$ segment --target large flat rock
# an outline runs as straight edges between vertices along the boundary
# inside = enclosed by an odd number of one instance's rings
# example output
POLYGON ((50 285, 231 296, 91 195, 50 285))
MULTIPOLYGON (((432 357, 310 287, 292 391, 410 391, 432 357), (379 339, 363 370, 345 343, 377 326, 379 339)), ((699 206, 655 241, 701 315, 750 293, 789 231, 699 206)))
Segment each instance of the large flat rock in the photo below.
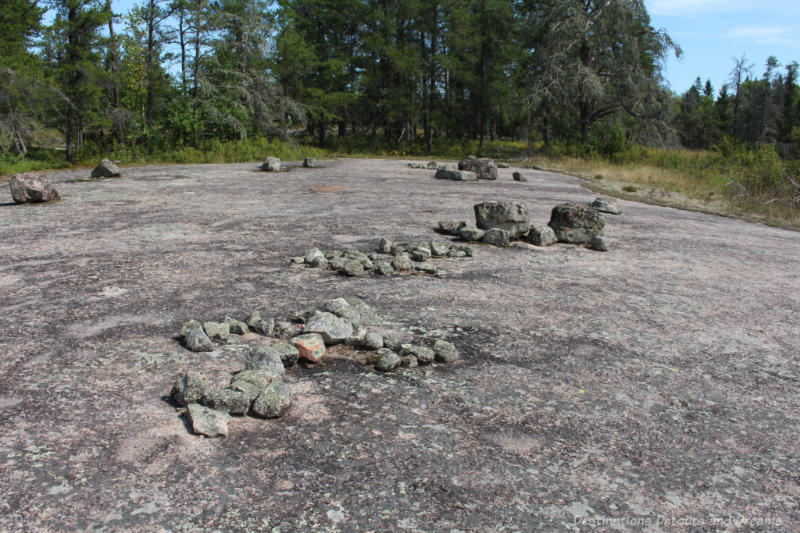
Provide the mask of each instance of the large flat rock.
POLYGON ((436 259, 448 277, 405 275, 350 278, 288 262, 313 247, 372 251, 382 235, 398 243, 444 238, 431 230, 438 220, 471 220, 474 204, 489 199, 525 204, 535 225, 546 223, 555 204, 595 199, 575 178, 527 170, 528 183, 513 182, 510 169, 500 169, 498 181, 452 182, 408 168, 404 160, 344 160, 276 176, 258 171, 258 164, 131 167, 123 180, 76 183, 86 170, 50 174, 64 201, 44 207, 12 205, 7 186, 0 193, 0 530, 211 531, 320 531, 413 531, 588 530, 591 519, 602 529, 643 530, 648 519, 657 530, 732 530, 741 515, 755 532, 800 530, 800 393, 800 234, 697 213, 619 201, 623 215, 607 219, 608 253, 562 243, 543 249, 519 242, 505 248, 479 245, 472 259, 436 259), (244 360, 228 345, 208 353, 191 353, 175 337, 186 320, 222 321, 227 314, 241 320, 254 309, 270 310, 281 317, 334 298, 358 296, 385 317, 385 326, 413 336, 421 327, 455 343, 461 360, 379 374, 346 357, 349 347, 332 348, 318 368, 288 368, 285 380, 295 394, 292 407, 281 419, 232 418, 227 440, 193 436, 168 396, 174 380, 189 370, 204 373, 213 387, 224 388, 244 360))

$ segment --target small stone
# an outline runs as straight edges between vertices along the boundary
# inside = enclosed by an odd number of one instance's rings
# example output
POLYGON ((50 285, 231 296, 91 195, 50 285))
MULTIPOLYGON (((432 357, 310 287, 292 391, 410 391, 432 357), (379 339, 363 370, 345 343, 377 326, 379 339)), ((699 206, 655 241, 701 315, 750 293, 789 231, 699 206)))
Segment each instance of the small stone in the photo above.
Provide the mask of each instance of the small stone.
POLYGON ((436 179, 452 180, 457 181, 476 181, 478 178, 475 172, 464 170, 459 170, 443 167, 439 167, 435 175, 436 179))
POLYGON ((274 331, 273 335, 277 338, 286 339, 293 337, 301 331, 299 325, 293 323, 285 320, 275 321, 274 327, 274 331))
POLYGON ((299 350, 288 342, 281 342, 272 346, 272 349, 277 352, 285 368, 294 366, 298 362, 299 356, 299 350))
POLYGON ((437 269, 436 274, 435 272, 435 277, 442 279, 446 278, 448 274, 446 270, 441 269, 437 269))
POLYGON ((450 248, 447 244, 436 241, 430 241, 430 247, 431 255, 436 257, 440 257, 445 256, 448 254, 450 248))
POLYGON ((435 342, 433 349, 435 353, 435 359, 440 362, 447 363, 453 362, 459 359, 459 354, 455 347, 455 345, 447 341, 438 338, 435 342))
POLYGON ((205 376, 197 372, 189 372, 174 382, 170 394, 171 398, 180 406, 185 406, 192 403, 196 403, 200 402, 207 392, 208 386, 208 381, 205 376))
POLYGON ((420 169, 425 168, 422 164, 414 162, 410 162, 409 164, 408 162, 408 167, 414 169, 420 169))
POLYGON ((246 370, 267 370, 281 378, 285 373, 284 365, 280 354, 274 348, 267 346, 259 345, 257 346, 251 346, 249 351, 245 356, 244 362, 246 370))
POLYGON ((97 167, 95 167, 91 173, 91 178, 100 178, 117 177, 121 175, 119 167, 112 161, 107 159, 103 159, 97 167))
POLYGON ((433 362, 435 358, 435 353, 432 349, 422 346, 410 344, 403 344, 401 347, 401 355, 413 355, 417 360, 419 364, 428 364, 433 362))
POLYGON ((436 161, 429 161, 426 166, 427 169, 437 170, 439 167, 439 163, 436 161))
POLYGON ((466 221, 458 221, 451 220, 447 221, 438 221, 438 228, 441 233, 452 235, 457 235, 460 230, 468 225, 466 221))
POLYGON ((391 247, 391 254, 395 256, 401 255, 401 254, 409 252, 412 247, 411 243, 393 243, 391 247))
POLYGON ((458 258, 462 258, 466 257, 466 253, 462 250, 454 248, 451 248, 448 254, 449 257, 458 258))
POLYGON ((202 325, 199 321, 192 319, 182 324, 180 332, 180 336, 184 339, 190 331, 194 329, 202 329, 202 325))
POLYGON ((473 246, 468 245, 458 246, 458 250, 462 251, 465 255, 467 257, 473 257, 475 253, 475 247, 473 246))
POLYGON ((324 253, 320 249, 314 248, 309 250, 304 257, 304 262, 312 266, 327 266, 327 260, 324 253))
POLYGON ((414 269, 414 264, 410 257, 406 255, 399 255, 393 259, 392 264, 393 268, 398 271, 409 271, 414 269))
POLYGON ((466 227, 459 230, 458 237, 465 241, 480 241, 485 234, 484 230, 472 227, 466 227))
POLYGON ((249 404, 271 383, 282 379, 270 371, 266 370, 244 370, 239 372, 232 377, 229 388, 244 393, 249 404))
POLYGON ((250 407, 251 398, 245 393, 241 391, 228 388, 209 392, 202 400, 202 404, 214 410, 235 415, 247 413, 250 407))
POLYGON ((352 335, 354 329, 352 323, 348 320, 327 312, 318 312, 309 321, 306 327, 306 332, 311 333, 317 333, 321 335, 327 345, 340 344, 347 338, 352 335))
POLYGON ((19 204, 28 202, 33 203, 42 203, 60 200, 61 198, 60 194, 50 182, 49 178, 44 174, 25 173, 21 174, 12 175, 9 181, 9 185, 12 197, 15 203, 19 204))
POLYGON ((337 298, 327 301, 325 304, 325 311, 332 313, 339 317, 348 319, 354 324, 359 324, 361 317, 361 313, 357 308, 353 306, 344 298, 337 298))
POLYGON ((435 274, 437 270, 437 266, 430 262, 423 262, 415 264, 415 270, 425 273, 430 274, 435 274))
POLYGON ((376 267, 376 272, 381 275, 388 276, 395 272, 395 270, 391 263, 383 261, 378 263, 376 267))
POLYGON ((250 328, 254 328, 254 327, 262 318, 260 311, 256 310, 251 313, 246 317, 245 321, 246 325, 250 328))
POLYGON ((401 365, 406 368, 416 368, 419 364, 415 356, 411 355, 401 356, 401 365))
POLYGON ((199 328, 195 328, 185 335, 184 346, 188 349, 195 352, 208 352, 213 351, 214 347, 212 342, 203 330, 199 328))
POLYGON ((608 251, 608 247, 607 242, 602 236, 597 236, 597 235, 592 238, 591 243, 591 248, 596 251, 604 252, 608 251))
POLYGON ((618 215, 620 211, 616 204, 613 200, 607 198, 601 197, 597 197, 594 201, 588 204, 588 206, 600 212, 618 215))
POLYGON ((377 351, 377 354, 380 358, 375 366, 376 370, 387 372, 395 369, 399 367, 401 363, 401 357, 396 353, 386 348, 382 348, 377 351))
POLYGON ((239 335, 243 335, 249 332, 249 329, 246 323, 226 316, 224 322, 228 324, 230 333, 239 335))
POLYGON ((338 258, 341 258, 343 254, 341 251, 337 250, 330 250, 330 251, 324 253, 325 258, 329 261, 331 261, 338 258))
POLYGON ((317 363, 321 361, 325 354, 326 349, 324 340, 322 336, 316 333, 309 333, 293 337, 290 342, 294 346, 298 349, 300 359, 313 363, 317 363))
POLYGON ((498 246, 505 246, 509 244, 509 233, 505 229, 497 228, 490 228, 485 234, 481 240, 482 243, 498 246))
POLYGON ((296 256, 291 258, 291 262, 294 264, 303 264, 305 261, 304 257, 300 256, 296 256))
POLYGON ((287 384, 275 382, 269 385, 254 401, 251 408, 251 413, 255 416, 266 418, 277 418, 283 416, 291 406, 292 400, 292 390, 287 384))
POLYGON ((274 319, 261 319, 255 323, 252 327, 253 331, 261 335, 270 337, 274 335, 275 329, 275 323, 274 319))
POLYGON ((338 270, 342 273, 348 276, 353 277, 363 276, 366 272, 365 271, 364 265, 362 262, 355 260, 345 260, 341 266, 338 270))
POLYGON ((414 261, 424 261, 431 257, 431 252, 430 248, 417 246, 411 252, 411 256, 414 261))
POLYGON ((384 347, 384 340, 382 335, 378 333, 373 331, 368 331, 364 337, 363 342, 363 347, 372 350, 376 350, 380 349, 384 347))
POLYGON ((261 170, 266 171, 281 171, 281 159, 274 157, 267 157, 261 167, 261 170))
POLYGON ((383 341, 384 339, 384 347, 393 351, 398 351, 401 349, 402 341, 397 336, 393 335, 385 335, 383 341))
POLYGON ((367 329, 363 327, 356 327, 352 335, 345 339, 344 343, 346 346, 357 347, 362 346, 367 333, 367 329))
POLYGON ((556 243, 557 239, 554 231, 550 226, 538 225, 532 225, 527 235, 527 241, 537 246, 550 246, 556 243))
POLYGON ((316 162, 315 158, 305 157, 303 163, 303 167, 306 168, 312 168, 315 166, 316 162))
POLYGON ((378 253, 387 254, 391 253, 392 246, 392 242, 385 238, 381 238, 378 245, 377 250, 378 253))
POLYGON ((528 178, 520 173, 515 171, 512 175, 514 181, 523 182, 527 182, 528 178))
POLYGON ((209 339, 217 341, 227 341, 230 336, 230 329, 228 323, 208 322, 203 322, 203 328, 209 339))
POLYGON ((192 427, 192 431, 196 434, 201 434, 210 437, 228 437, 228 422, 230 419, 230 415, 193 403, 188 405, 187 414, 188 420, 192 427))

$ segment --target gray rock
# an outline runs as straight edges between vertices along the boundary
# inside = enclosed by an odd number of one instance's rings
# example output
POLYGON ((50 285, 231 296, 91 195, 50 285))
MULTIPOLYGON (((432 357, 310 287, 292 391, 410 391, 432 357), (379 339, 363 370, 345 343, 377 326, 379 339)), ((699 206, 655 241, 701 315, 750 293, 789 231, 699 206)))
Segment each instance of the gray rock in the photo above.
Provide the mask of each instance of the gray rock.
POLYGON ((274 337, 282 339, 287 339, 292 337, 303 331, 298 325, 286 320, 280 320, 274 322, 274 337))
POLYGON ((420 262, 415 265, 415 270, 421 272, 429 274, 435 274, 437 270, 437 266, 430 262, 420 262))
POLYGON ((244 364, 246 370, 266 370, 272 373, 276 376, 280 378, 285 374, 285 370, 281 355, 272 347, 261 345, 251 346, 249 352, 245 355, 244 364))
POLYGON ((465 241, 480 241, 485 234, 484 230, 472 227, 465 227, 460 230, 458 236, 461 239, 465 241))
POLYGON ((243 335, 249 332, 248 325, 244 322, 240 321, 228 316, 226 316, 224 320, 225 323, 228 324, 230 333, 239 335, 243 335))
POLYGON ((420 365, 419 364, 415 356, 411 355, 401 356, 401 365, 405 368, 414 368, 420 365))
POLYGON ((398 351, 401 349, 402 341, 397 336, 389 334, 384 336, 384 347, 393 351, 398 351))
POLYGON ((392 246, 392 242, 385 238, 381 238, 378 245, 377 250, 378 253, 387 254, 391 253, 392 246))
POLYGON ((430 249, 424 248, 416 247, 411 253, 412 260, 417 261, 425 261, 432 256, 430 249))
POLYGON ((458 250, 462 251, 465 255, 467 257, 473 257, 475 253, 475 248, 474 246, 466 245, 462 245, 457 247, 458 250))
POLYGON ((528 177, 524 176, 519 172, 515 171, 512 175, 514 181, 523 182, 528 182, 528 177))
POLYGON ((245 322, 248 327, 252 329, 262 318, 260 311, 256 310, 251 313, 246 317, 245 322))
POLYGON ((209 339, 217 341, 227 341, 230 336, 230 328, 227 323, 209 322, 203 322, 203 328, 209 339))
POLYGON ((523 205, 496 201, 489 201, 473 205, 474 209, 477 227, 484 230, 495 228, 505 229, 509 234, 509 238, 513 240, 518 238, 529 230, 530 218, 527 210, 523 205))
POLYGON ((460 221, 449 220, 445 221, 439 221, 437 225, 438 225, 438 230, 442 233, 452 235, 457 235, 460 230, 468 225, 466 221, 460 221))
POLYGON ((316 248, 312 248, 314 249, 309 250, 304 257, 304 261, 305 263, 315 267, 323 267, 327 266, 328 262, 323 252, 316 248))
POLYGON ((205 406, 220 412, 228 413, 233 415, 246 414, 249 409, 252 400, 247 393, 229 388, 218 390, 208 392, 201 402, 205 406))
POLYGON ((274 335, 275 331, 275 323, 274 319, 270 318, 271 319, 261 319, 255 323, 252 327, 253 331, 261 335, 270 337, 274 335))
POLYGON ((393 268, 398 271, 410 271, 414 269, 414 264, 410 257, 406 255, 398 255, 393 259, 392 264, 393 268))
POLYGON ((332 313, 324 312, 319 312, 307 322, 306 332, 311 333, 317 333, 321 335, 327 345, 339 344, 352 335, 353 331, 353 325, 349 320, 337 316, 332 313))
POLYGON ((431 161, 426 164, 427 169, 437 170, 439 167, 439 163, 436 161, 431 161))
POLYGON ((278 353, 284 367, 292 367, 299 361, 299 350, 287 342, 281 342, 272 346, 272 349, 278 353))
POLYGON ((271 157, 267 157, 261 167, 261 170, 266 171, 281 171, 281 161, 279 158, 271 157))
POLYGON ((287 384, 275 382, 269 385, 254 401, 251 408, 251 414, 264 418, 277 418, 283 416, 291 406, 292 400, 292 390, 287 384))
POLYGON ((399 355, 393 351, 385 348, 382 348, 377 351, 377 355, 380 357, 375 366, 376 370, 387 372, 398 368, 401 364, 401 359, 399 355))
POLYGON ((25 173, 21 174, 12 175, 9 181, 10 189, 13 201, 18 204, 25 203, 42 203, 56 201, 61 199, 60 194, 50 182, 49 178, 42 174, 25 173))
POLYGON ((431 255, 435 257, 442 257, 447 255, 449 251, 450 247, 446 244, 438 241, 431 241, 429 245, 430 247, 431 255))
POLYGON ((192 319, 182 324, 180 332, 180 337, 183 338, 193 329, 202 329, 202 323, 196 320, 192 319))
POLYGON ((397 256, 403 253, 409 252, 413 246, 409 243, 393 243, 391 247, 391 255, 397 256))
POLYGON ((598 235, 602 236, 602 232, 605 222, 596 210, 585 205, 572 203, 564 203, 554 207, 551 214, 551 219, 548 224, 555 232, 558 241, 575 244, 589 244, 594 236, 598 235))
POLYGON ((295 311, 294 318, 302 323, 306 323, 317 311, 315 307, 309 307, 296 312, 295 311))
POLYGON ((462 250, 454 248, 451 248, 448 254, 449 257, 458 258, 463 258, 467 256, 465 252, 462 250))
POLYGON ((439 268, 437 268, 435 275, 435 277, 442 279, 446 278, 448 274, 447 271, 439 268))
POLYGON ((383 261, 377 264, 375 270, 378 274, 386 276, 393 274, 395 270, 391 263, 383 261))
POLYGON ((602 236, 596 235, 591 239, 591 248, 596 251, 604 252, 608 251, 608 247, 607 242, 602 236))
POLYGON ((305 262, 304 257, 300 256, 294 256, 296 257, 292 257, 290 261, 294 264, 302 264, 305 262))
POLYGON ((312 168, 316 165, 316 160, 313 158, 305 157, 303 163, 303 167, 306 168, 312 168))
POLYGON ((482 243, 498 246, 504 246, 508 245, 510 241, 509 237, 509 233, 505 229, 497 228, 490 228, 485 234, 481 240, 482 243))
POLYGON ((117 177, 121 175, 119 167, 112 161, 107 159, 103 159, 98 166, 93 169, 91 173, 91 178, 100 178, 117 177))
POLYGON ((383 336, 377 332, 372 331, 368 331, 364 338, 363 345, 364 348, 372 350, 376 350, 380 349, 384 347, 384 343, 383 336))
POLYGON ((451 343, 442 339, 437 339, 433 347, 435 354, 435 359, 440 362, 449 363, 459 360, 460 356, 454 344, 451 343))
POLYGON ((361 317, 361 313, 359 309, 351 304, 344 298, 336 298, 326 302, 324 307, 325 311, 332 313, 339 317, 348 319, 355 325, 360 323, 361 317))
POLYGON ((180 406, 185 406, 192 403, 199 403, 206 394, 208 390, 208 381, 205 376, 197 372, 189 372, 175 381, 169 396, 180 406))
POLYGON ((540 225, 532 225, 527 235, 527 241, 537 246, 544 246, 542 247, 550 246, 556 243, 557 241, 556 235, 554 231, 550 226, 540 225))
POLYGON ((184 346, 188 349, 195 352, 208 352, 213 351, 214 347, 212 342, 203 330, 199 328, 195 328, 187 333, 184 339, 184 346))
POLYGON ((414 162, 411 162, 407 164, 409 168, 417 169, 421 169, 426 168, 423 164, 414 162))
POLYGON ((601 197, 597 197, 594 201, 588 204, 588 206, 600 212, 618 215, 620 212, 615 202, 607 198, 601 197))
POLYGON ((478 179, 475 173, 467 170, 458 170, 442 167, 440 167, 435 174, 435 179, 442 179, 458 181, 475 181, 478 179))
POLYGON ((367 273, 365 269, 365 265, 360 261, 354 260, 345 260, 341 266, 338 270, 342 273, 346 275, 351 277, 355 277, 362 276, 367 273))
POLYGON ((339 250, 332 250, 325 252, 324 257, 329 261, 331 261, 335 259, 340 258, 343 256, 343 252, 339 250))
POLYGON ((434 350, 426 347, 412 344, 401 344, 401 355, 411 355, 415 357, 419 364, 429 364, 433 362, 435 358, 435 354, 434 350))
POLYGON ((187 415, 188 420, 192 427, 192 431, 196 434, 205 435, 209 437, 228 437, 228 422, 230 419, 230 415, 203 406, 195 403, 188 404, 187 415))
POLYGON ((353 347, 359 347, 363 346, 366 335, 368 331, 365 327, 356 327, 351 335, 344 342, 345 345, 353 347))
POLYGON ((273 382, 281 381, 281 378, 269 370, 264 370, 244 370, 237 373, 232 377, 229 387, 230 389, 242 392, 248 400, 249 405, 256 397, 273 382))
POLYGON ((501 168, 505 169, 509 168, 509 165, 503 162, 496 162, 496 164, 497 168, 501 168))
POLYGON ((484 158, 479 158, 469 157, 457 163, 460 171, 469 171, 475 174, 477 179, 490 180, 497 180, 497 167, 492 159, 484 158))

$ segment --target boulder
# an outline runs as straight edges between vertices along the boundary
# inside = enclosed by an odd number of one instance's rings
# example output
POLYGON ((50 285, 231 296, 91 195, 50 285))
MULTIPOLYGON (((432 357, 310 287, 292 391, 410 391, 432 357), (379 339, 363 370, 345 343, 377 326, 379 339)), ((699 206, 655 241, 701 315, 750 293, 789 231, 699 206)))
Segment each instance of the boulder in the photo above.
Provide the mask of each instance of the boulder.
POLYGON ((442 179, 458 181, 474 181, 478 179, 475 173, 470 171, 452 169, 450 168, 440 167, 435 174, 435 179, 442 179))
POLYGON ((28 173, 12 175, 9 182, 12 197, 15 203, 19 204, 24 203, 42 203, 60 200, 60 194, 53 186, 46 175, 28 173))
POLYGON ((91 173, 91 178, 100 178, 117 177, 121 175, 119 167, 112 161, 107 159, 103 159, 98 166, 93 169, 91 173))
POLYGON ((244 361, 246 370, 266 370, 275 375, 278 379, 282 378, 285 373, 284 365, 280 354, 272 347, 261 345, 256 346, 251 346, 249 351, 245 356, 244 361))
POLYGON ((380 333, 373 331, 368 331, 364 337, 362 344, 362 347, 372 350, 376 350, 380 349, 384 347, 384 341, 383 337, 380 333))
POLYGON ((620 212, 615 202, 607 198, 601 197, 597 197, 594 201, 588 204, 588 206, 600 212, 618 215, 620 212))
POLYGON ((485 234, 484 230, 471 227, 465 227, 459 230, 458 237, 465 241, 480 241, 485 234))
POLYGON ((251 313, 246 317, 245 322, 249 328, 253 329, 258 322, 262 320, 262 316, 260 311, 256 310, 251 313))
POLYGON ((203 322, 203 328, 209 339, 217 341, 227 341, 230 336, 230 328, 229 324, 222 322, 224 323, 210 322, 203 322))
POLYGON ((254 401, 251 408, 251 414, 264 418, 277 418, 283 416, 291 406, 292 400, 292 390, 287 384, 275 382, 269 385, 254 401))
POLYGON ((179 405, 184 406, 194 403, 199 403, 206 394, 208 390, 208 381, 205 376, 197 372, 189 372, 175 381, 170 393, 171 398, 179 405))
POLYGON ((188 349, 195 352, 209 352, 214 350, 213 344, 204 331, 200 328, 195 328, 187 333, 184 339, 184 346, 188 349))
POLYGON ((589 244, 594 236, 601 235, 605 222, 597 211, 585 205, 572 203, 564 203, 554 207, 551 214, 551 219, 548 224, 554 231, 558 241, 575 244, 589 244))
POLYGON ((514 181, 523 182, 527 182, 528 178, 524 176, 519 172, 515 171, 514 173, 513 171, 512 177, 514 181))
POLYGON ((411 252, 411 256, 412 260, 417 261, 425 261, 431 257, 431 250, 428 248, 419 247, 415 247, 411 252))
POLYGON ((474 209, 477 227, 484 230, 495 228, 505 229, 508 233, 511 240, 518 239, 528 231, 530 223, 530 217, 526 208, 522 205, 496 201, 489 201, 473 205, 474 209))
POLYGON ((327 312, 319 312, 307 322, 305 331, 309 333, 317 333, 321 335, 327 345, 339 344, 352 335, 354 329, 352 323, 348 320, 327 312))
POLYGON ((441 339, 437 339, 433 347, 435 354, 435 360, 444 363, 450 363, 458 360, 460 356, 455 347, 455 345, 447 341, 441 339))
POLYGON ((380 325, 382 322, 375 309, 370 306, 358 298, 336 298, 325 303, 325 310, 334 314, 339 317, 349 319, 354 326, 362 325, 380 325))
POLYGON ((316 160, 312 158, 306 157, 303 162, 303 167, 306 168, 312 168, 316 165, 316 160))
POLYGON ((504 246, 508 245, 510 241, 509 237, 509 233, 505 229, 497 228, 490 228, 485 234, 481 240, 482 243, 498 246, 504 246))
POLYGON ((401 366, 405 368, 416 368, 419 364, 416 358, 412 355, 401 356, 401 366))
POLYGON ((542 225, 532 225, 527 235, 527 241, 537 246, 547 247, 557 243, 557 238, 555 232, 550 226, 542 225))
POLYGON ((229 388, 235 390, 242 392, 248 397, 250 403, 267 387, 272 383, 277 381, 281 381, 280 377, 269 370, 265 369, 263 370, 243 370, 235 374, 231 379, 229 388))
POLYGON ((384 336, 384 347, 393 351, 399 351, 403 343, 400 338, 392 334, 384 336))
POLYGON ((457 163, 460 171, 468 171, 474 173, 477 179, 492 180, 497 180, 497 167, 492 159, 469 157, 457 163))
POLYGON ((203 406, 195 403, 188 404, 187 415, 188 420, 192 427, 192 431, 196 434, 205 435, 209 437, 228 437, 228 422, 230 419, 230 415, 203 406))
POLYGON ((316 333, 309 333, 297 336, 291 339, 291 343, 299 352, 299 358, 312 363, 320 362, 324 356, 326 349, 324 340, 322 336, 316 333))
POLYGON ((608 251, 608 246, 606 240, 602 236, 596 235, 592 239, 590 244, 592 249, 596 251, 604 252, 608 251))
POLYGON ((202 403, 205 406, 220 412, 236 415, 246 414, 249 409, 252 400, 247 393, 229 388, 211 391, 203 398, 202 403))
POLYGON ((401 357, 395 352, 385 348, 382 348, 377 351, 377 355, 380 357, 375 366, 376 370, 387 372, 398 368, 401 364, 401 357))
POLYGON ((279 158, 271 157, 267 157, 261 167, 261 170, 266 171, 281 171, 281 161, 279 158))
POLYGON ((289 367, 293 366, 298 362, 299 356, 299 350, 288 342, 281 342, 272 346, 272 349, 276 351, 279 355, 284 367, 289 367))
POLYGON ((447 220, 449 221, 438 221, 438 231, 445 234, 453 235, 457 235, 460 230, 468 225, 467 222, 463 221, 447 220))

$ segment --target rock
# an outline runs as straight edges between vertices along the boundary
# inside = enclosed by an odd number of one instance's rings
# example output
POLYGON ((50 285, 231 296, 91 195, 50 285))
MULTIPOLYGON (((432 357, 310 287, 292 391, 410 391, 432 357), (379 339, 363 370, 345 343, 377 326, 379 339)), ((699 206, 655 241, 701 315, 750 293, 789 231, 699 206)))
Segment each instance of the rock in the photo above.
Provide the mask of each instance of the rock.
POLYGON ((353 306, 344 298, 336 298, 326 302, 324 307, 326 311, 334 314, 339 317, 348 319, 355 325, 359 323, 361 318, 361 313, 357 308, 353 306))
POLYGON ((383 261, 378 263, 375 270, 378 274, 385 275, 390 275, 395 272, 395 270, 391 263, 383 261))
POLYGON ((442 233, 452 235, 457 235, 460 230, 468 225, 466 221, 456 221, 451 220, 447 221, 438 221, 438 230, 442 233))
POLYGON ((93 169, 91 173, 91 178, 100 178, 117 177, 121 175, 119 167, 112 161, 107 159, 103 159, 98 166, 93 169))
POLYGON ((10 190, 14 202, 18 204, 25 203, 42 203, 60 200, 60 195, 50 182, 48 176, 41 174, 25 173, 21 174, 12 175, 9 181, 10 190))
POLYGON ((249 409, 252 400, 247 393, 229 388, 209 392, 202 400, 202 404, 217 411, 235 415, 242 414, 246 414, 249 409))
POLYGON ((530 223, 530 218, 527 210, 523 205, 494 201, 489 201, 473 205, 474 209, 477 227, 484 230, 495 228, 505 229, 508 233, 511 240, 515 240, 528 231, 530 223))
POLYGON ((377 351, 377 354, 380 358, 375 366, 376 370, 387 372, 395 369, 399 367, 401 363, 401 359, 399 355, 393 351, 385 348, 382 348, 377 351))
POLYGON ((412 355, 401 356, 401 365, 406 368, 416 368, 419 364, 416 358, 412 355))
POLYGON ((294 337, 290 341, 293 346, 298 349, 300 359, 313 363, 320 362, 324 356, 326 349, 324 340, 322 336, 316 333, 309 333, 294 337))
POLYGON ((497 168, 501 168, 505 169, 509 168, 509 165, 503 162, 497 162, 496 164, 497 168))
POLYGON ((292 257, 290 261, 294 264, 302 264, 305 262, 304 257, 300 256, 294 256, 296 257, 292 257))
POLYGON ((596 251, 604 252, 608 251, 608 246, 606 240, 602 236, 596 235, 592 239, 590 244, 592 249, 596 251))
POLYGON ((436 241, 431 241, 429 245, 430 247, 431 255, 435 257, 440 257, 447 256, 450 248, 447 244, 436 241))
POLYGON ((298 362, 299 356, 299 350, 288 342, 281 342, 272 346, 272 349, 278 353, 285 368, 292 367, 298 362))
POLYGON ((344 253, 338 250, 330 250, 324 254, 325 258, 329 261, 331 261, 338 258, 341 258, 343 254, 344 253))
POLYGON ((377 252, 383 254, 390 254, 392 249, 392 242, 385 238, 381 238, 377 248, 377 252))
POLYGON ((514 181, 523 182, 527 182, 528 178, 524 176, 519 172, 515 171, 512 175, 514 181))
POLYGON ((362 346, 367 349, 374 350, 380 349, 384 347, 384 340, 382 335, 376 332, 372 331, 368 331, 363 339, 362 346))
POLYGON ((421 169, 426 168, 425 166, 419 163, 413 162, 408 163, 408 165, 409 168, 417 169, 421 169))
POLYGON ((460 171, 469 171, 475 174, 477 179, 492 180, 497 180, 497 167, 492 159, 484 158, 479 158, 469 157, 457 163, 460 171))
POLYGON ((481 240, 481 242, 497 246, 505 246, 509 244, 509 233, 505 229, 497 228, 490 228, 485 234, 481 240))
POLYGON ((294 318, 298 321, 305 323, 317 312, 316 308, 310 307, 299 311, 294 314, 294 318))
POLYGON ((306 168, 312 168, 316 165, 316 160, 313 158, 305 157, 303 163, 303 167, 306 168))
POLYGON ((245 322, 248 327, 252 329, 262 318, 260 311, 256 310, 251 313, 246 317, 245 322))
POLYGON ((292 392, 290 387, 284 383, 272 383, 256 398, 251 407, 251 414, 264 418, 277 418, 283 416, 291 406, 292 400, 292 392))
POLYGON ((345 339, 344 343, 346 346, 357 347, 361 347, 363 344, 367 333, 367 329, 362 327, 356 327, 352 335, 346 339, 345 339))
POLYGON ((595 235, 602 235, 602 230, 605 224, 604 220, 597 211, 585 205, 570 203, 564 203, 554 207, 551 214, 551 219, 548 224, 555 232, 558 241, 575 244, 589 244, 595 235))
POLYGON ((252 330, 261 335, 270 337, 274 335, 275 331, 275 323, 274 319, 261 319, 252 326, 252 330))
POLYGON ((420 262, 415 265, 415 270, 418 271, 429 274, 435 274, 437 270, 437 266, 430 262, 420 262))
POLYGON ((304 257, 304 261, 305 263, 315 267, 323 267, 328 265, 328 261, 322 251, 316 248, 312 248, 314 249, 309 250, 304 257))
POLYGON ((248 397, 248 403, 250 403, 265 389, 273 382, 281 381, 281 378, 269 370, 265 369, 263 370, 243 370, 235 374, 231 379, 229 388, 235 390, 242 392, 248 397))
POLYGON ((467 245, 463 245, 461 246, 457 246, 456 249, 462 251, 465 255, 467 257, 473 257, 475 253, 475 247, 473 246, 467 245))
POLYGON ((541 246, 545 247, 553 245, 557 242, 556 234, 550 226, 540 225, 532 225, 527 235, 527 241, 537 246, 541 246))
POLYGON ((199 328, 195 328, 187 333, 184 339, 184 346, 188 349, 195 352, 208 352, 213 351, 214 347, 212 342, 203 330, 199 328))
POLYGON ((435 179, 442 179, 458 181, 474 181, 478 179, 474 172, 463 170, 458 170, 442 167, 440 167, 435 174, 435 179))
POLYGON ((243 335, 249 332, 248 325, 244 322, 234 319, 231 317, 226 316, 224 320, 225 323, 228 324, 230 333, 239 335, 243 335))
POLYGON ((417 261, 425 261, 432 256, 430 249, 425 248, 420 248, 418 247, 411 251, 411 256, 412 260, 417 261))
POLYGON ((406 255, 399 255, 393 259, 392 264, 393 268, 398 271, 409 271, 414 269, 414 264, 412 260, 406 255))
POLYGON ((441 339, 437 339, 433 347, 436 361, 446 363, 450 363, 458 360, 460 356, 454 344, 441 339))
POLYGON ((278 379, 282 378, 285 373, 284 365, 280 354, 272 347, 261 345, 256 346, 251 346, 249 351, 244 360, 246 370, 266 370, 275 375, 278 379))
POLYGON ((437 270, 435 274, 435 277, 442 279, 446 278, 447 276, 447 271, 442 269, 438 269, 437 267, 437 270))
POLYGON ((397 336, 393 335, 385 335, 383 341, 384 339, 384 347, 391 350, 396 352, 400 350, 403 343, 397 336))
POLYGON ((465 227, 460 230, 458 236, 461 239, 465 241, 480 241, 485 234, 484 230, 472 227, 465 227))
POLYGON ((175 381, 169 396, 180 406, 185 406, 192 403, 199 403, 206 394, 208 389, 208 381, 205 376, 197 372, 189 372, 175 381))
POLYGON ((273 334, 275 338, 286 339, 291 338, 302 331, 300 325, 284 320, 280 320, 274 322, 274 330, 273 334))
POLYGON ((397 256, 404 253, 408 253, 413 246, 409 243, 393 243, 391 247, 391 255, 397 256))
POLYGON ((194 329, 202 329, 202 323, 196 320, 192 319, 182 324, 180 332, 180 337, 184 339, 190 331, 194 329))
POLYGON ((188 420, 192 427, 192 431, 196 434, 201 434, 210 437, 215 437, 219 436, 224 437, 228 437, 228 422, 230 419, 230 415, 193 403, 188 405, 187 414, 188 420))
POLYGON ((433 362, 435 358, 435 353, 432 349, 422 346, 410 344, 401 344, 401 355, 411 355, 415 357, 419 364, 428 364, 433 362))
POLYGON ((349 320, 337 316, 332 313, 324 312, 318 312, 309 321, 306 327, 306 332, 320 334, 327 345, 340 344, 353 333, 353 325, 349 320))
POLYGON ((466 257, 466 253, 463 251, 459 249, 453 248, 452 247, 448 253, 448 257, 459 258, 461 258, 466 257))
POLYGON ((427 169, 438 170, 439 166, 439 163, 436 161, 431 161, 426 164, 427 169))
POLYGON ((355 260, 345 260, 341 266, 338 270, 342 273, 348 276, 353 277, 363 276, 366 272, 365 270, 365 266, 362 262, 355 260))
POLYGON ((227 341, 230 336, 230 328, 227 323, 207 322, 203 322, 203 328, 209 339, 217 341, 227 341))
POLYGON ((261 167, 261 170, 266 171, 281 171, 281 161, 279 158, 271 157, 267 157, 261 167))
POLYGON ((615 202, 612 200, 602 197, 597 197, 594 201, 588 204, 588 206, 600 212, 618 215, 620 212, 615 202))

